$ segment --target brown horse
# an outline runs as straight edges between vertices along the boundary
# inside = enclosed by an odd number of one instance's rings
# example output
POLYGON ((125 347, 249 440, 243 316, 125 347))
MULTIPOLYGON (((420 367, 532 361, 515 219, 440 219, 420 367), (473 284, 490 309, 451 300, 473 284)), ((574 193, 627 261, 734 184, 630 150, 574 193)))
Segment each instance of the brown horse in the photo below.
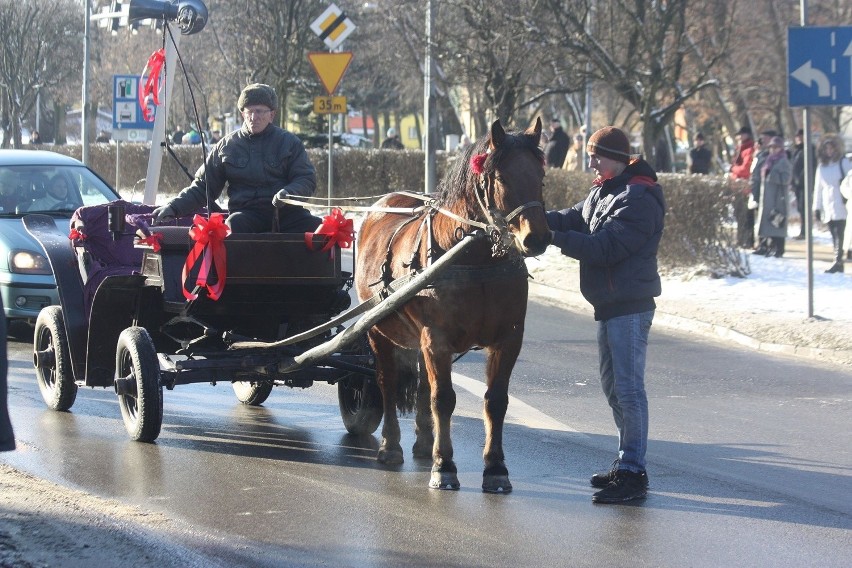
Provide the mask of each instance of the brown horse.
MULTIPOLYGON (((430 488, 459 489, 450 433, 451 418, 457 399, 450 380, 453 356, 478 346, 487 350, 487 389, 484 399, 485 434, 483 491, 497 493, 511 492, 502 443, 502 431, 508 403, 508 381, 522 345, 528 293, 528 276, 522 257, 542 254, 551 240, 542 202, 543 156, 539 146, 541 120, 525 132, 506 133, 498 121, 493 123, 489 134, 466 151, 441 183, 438 198, 419 212, 378 211, 369 214, 359 230, 356 278, 357 292, 362 301, 374 295, 384 284, 426 266, 450 249, 465 235, 484 227, 483 238, 473 240, 456 261, 438 280, 371 328, 367 335, 377 358, 377 377, 384 399, 384 423, 377 461, 388 464, 403 463, 397 408, 411 410, 412 386, 403 384, 411 378, 429 377, 419 381, 414 456, 433 459, 430 488)), ((377 202, 376 208, 422 209, 423 201, 412 195, 392 194, 377 202)))

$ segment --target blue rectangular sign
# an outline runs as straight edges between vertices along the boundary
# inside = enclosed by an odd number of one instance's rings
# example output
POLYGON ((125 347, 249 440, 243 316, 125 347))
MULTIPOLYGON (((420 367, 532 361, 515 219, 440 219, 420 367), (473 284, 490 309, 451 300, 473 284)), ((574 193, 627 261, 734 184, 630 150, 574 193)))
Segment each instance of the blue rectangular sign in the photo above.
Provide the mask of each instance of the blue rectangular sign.
POLYGON ((844 27, 788 27, 788 93, 790 106, 839 106, 852 105, 852 26, 844 27))
MULTIPOLYGON (((140 77, 135 75, 114 75, 113 124, 113 129, 153 129, 154 122, 144 121, 138 100, 138 92, 140 77)), ((152 107, 152 116, 156 115, 156 107, 152 107)))

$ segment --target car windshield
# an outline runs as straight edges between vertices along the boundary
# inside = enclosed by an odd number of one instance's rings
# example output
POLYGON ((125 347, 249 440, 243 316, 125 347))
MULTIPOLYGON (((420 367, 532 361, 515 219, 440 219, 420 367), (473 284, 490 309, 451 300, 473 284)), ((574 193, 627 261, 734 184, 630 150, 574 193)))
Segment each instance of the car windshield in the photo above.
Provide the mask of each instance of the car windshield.
POLYGON ((0 216, 21 215, 31 213, 59 213, 70 214, 80 206, 102 204, 118 199, 118 195, 89 169, 84 166, 68 165, 47 166, 43 165, 29 165, 25 166, 0 166, 0 216))

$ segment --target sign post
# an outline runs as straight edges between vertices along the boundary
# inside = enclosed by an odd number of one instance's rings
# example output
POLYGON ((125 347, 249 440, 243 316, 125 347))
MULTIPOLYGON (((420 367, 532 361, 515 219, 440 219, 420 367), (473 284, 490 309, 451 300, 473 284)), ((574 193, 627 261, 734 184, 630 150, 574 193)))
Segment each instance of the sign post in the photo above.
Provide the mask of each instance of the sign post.
MULTIPOLYGON (((809 106, 839 106, 852 104, 852 26, 840 27, 807 27, 807 1, 802 2, 801 27, 788 27, 788 89, 789 107, 803 107, 803 125, 805 158, 804 165, 805 172, 810 172, 813 158, 809 106)), ((808 318, 814 317, 813 300, 813 249, 811 212, 806 205, 805 225, 807 242, 808 288, 808 318)), ((806 204, 811 203, 814 179, 808 175, 805 179, 804 199, 806 204)))
MULTIPOLYGON (((318 114, 337 114, 346 112, 346 98, 332 96, 352 59, 352 52, 333 52, 354 31, 355 26, 342 10, 333 3, 310 25, 311 29, 329 47, 329 52, 312 52, 307 55, 329 97, 315 97, 314 102, 314 112, 318 114)), ((332 120, 329 115, 328 124, 328 206, 331 211, 331 200, 333 184, 333 129, 332 120)))

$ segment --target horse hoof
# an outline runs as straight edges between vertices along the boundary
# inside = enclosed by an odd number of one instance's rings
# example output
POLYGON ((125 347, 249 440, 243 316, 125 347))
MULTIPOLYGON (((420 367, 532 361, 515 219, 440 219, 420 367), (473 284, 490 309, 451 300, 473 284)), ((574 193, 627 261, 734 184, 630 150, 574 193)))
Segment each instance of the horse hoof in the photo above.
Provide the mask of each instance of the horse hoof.
POLYGON ((433 471, 431 474, 431 478, 428 486, 433 489, 448 490, 460 490, 460 483, 457 477, 456 473, 450 472, 433 471))
POLYGON ((413 457, 419 459, 432 459, 432 453, 433 443, 421 443, 417 441, 413 444, 412 451, 413 457))
POLYGON ((482 491, 487 493, 500 494, 509 494, 512 490, 512 485, 509 479, 508 475, 487 475, 483 477, 482 491))
POLYGON ((404 457, 401 449, 390 450, 382 447, 378 452, 377 457, 377 462, 387 465, 399 465, 404 463, 404 457))

